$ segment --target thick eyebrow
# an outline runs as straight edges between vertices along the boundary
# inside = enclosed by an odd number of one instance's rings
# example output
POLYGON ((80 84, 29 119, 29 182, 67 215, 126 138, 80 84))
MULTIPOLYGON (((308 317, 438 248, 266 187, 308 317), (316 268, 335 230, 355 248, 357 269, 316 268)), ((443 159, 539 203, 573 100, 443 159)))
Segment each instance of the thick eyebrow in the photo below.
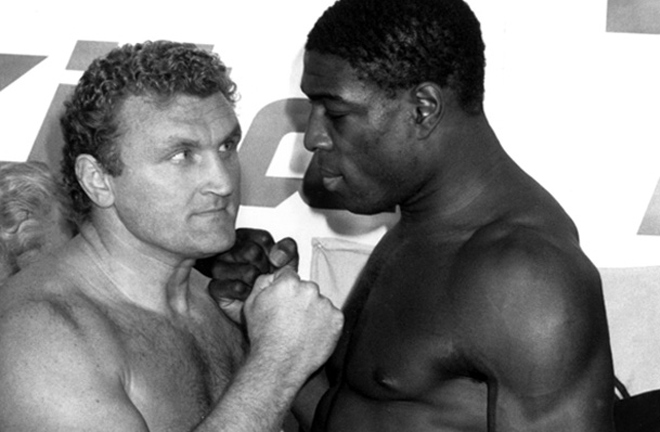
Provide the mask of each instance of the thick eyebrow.
POLYGON ((345 107, 355 109, 360 109, 361 107, 360 103, 356 101, 348 100, 340 95, 334 93, 324 92, 320 92, 318 93, 306 94, 310 102, 315 103, 326 103, 328 102, 340 104, 345 107))
MULTIPOLYGON (((201 144, 198 140, 175 134, 166 137, 165 144, 161 149, 157 150, 162 153, 167 153, 174 150, 181 149, 192 149, 196 150, 201 148, 201 144)), ((242 137, 242 131, 240 124, 236 124, 234 128, 228 133, 221 137, 217 142, 218 145, 236 137, 239 141, 242 137)))
POLYGON ((198 140, 175 134, 174 134, 167 137, 163 145, 152 148, 152 153, 161 157, 166 157, 170 152, 185 150, 197 150, 201 148, 201 144, 198 140))
POLYGON ((317 92, 311 91, 307 91, 303 81, 300 85, 300 90, 305 94, 310 101, 328 100, 340 102, 346 102, 340 95, 326 91, 317 92))
POLYGON ((241 127, 239 123, 237 123, 230 133, 227 134, 220 142, 224 142, 228 140, 228 139, 237 138, 240 140, 242 137, 242 131, 241 127))

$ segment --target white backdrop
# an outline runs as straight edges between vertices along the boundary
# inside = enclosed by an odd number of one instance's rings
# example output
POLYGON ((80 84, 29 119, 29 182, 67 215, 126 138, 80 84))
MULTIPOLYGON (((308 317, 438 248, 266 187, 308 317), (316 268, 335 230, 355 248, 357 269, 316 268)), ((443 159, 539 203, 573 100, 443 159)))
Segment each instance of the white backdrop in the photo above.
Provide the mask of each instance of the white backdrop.
MULTIPOLYGON (((486 111, 505 148, 523 167, 552 192, 578 224, 585 251, 599 267, 660 265, 660 194, 653 196, 660 177, 660 35, 607 32, 607 0, 572 1, 470 0, 481 22, 487 47, 486 111)), ((243 182, 262 191, 241 209, 238 225, 265 227, 277 237, 293 236, 300 244, 302 276, 309 274, 312 237, 339 237, 373 245, 379 239, 394 216, 357 217, 342 211, 320 211, 307 208, 296 191, 309 158, 302 146, 300 113, 293 123, 285 115, 291 104, 303 113, 305 105, 299 87, 302 49, 307 32, 332 0, 261 0, 161 2, 136 0, 95 1, 5 0, 0 7, 0 160, 49 159, 47 148, 57 134, 56 114, 62 89, 77 82, 81 68, 69 64, 84 61, 83 48, 159 39, 169 39, 210 45, 231 68, 241 95, 238 112, 247 141, 264 146, 263 161, 241 146, 243 165, 267 167, 266 177, 248 170, 243 182), (279 197, 274 204, 262 201, 269 196, 279 197)))

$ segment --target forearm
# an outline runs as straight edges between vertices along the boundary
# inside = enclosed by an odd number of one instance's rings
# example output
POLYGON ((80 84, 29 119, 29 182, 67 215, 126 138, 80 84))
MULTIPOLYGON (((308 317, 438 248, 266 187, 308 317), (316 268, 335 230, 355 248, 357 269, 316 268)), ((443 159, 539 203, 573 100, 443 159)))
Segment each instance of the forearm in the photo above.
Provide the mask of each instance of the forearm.
POLYGON ((299 388, 304 381, 305 377, 281 366, 275 368, 273 363, 263 356, 250 356, 242 367, 236 374, 211 412, 193 431, 198 432, 274 432, 280 430, 285 416, 294 399, 299 388))
POLYGON ((282 268, 274 274, 258 278, 243 308, 250 345, 250 352, 241 368, 234 376, 218 403, 195 431, 268 432, 278 430, 298 391, 309 377, 326 361, 335 346, 343 325, 343 314, 326 298, 320 295, 317 284, 301 281, 295 272, 288 268, 282 268))

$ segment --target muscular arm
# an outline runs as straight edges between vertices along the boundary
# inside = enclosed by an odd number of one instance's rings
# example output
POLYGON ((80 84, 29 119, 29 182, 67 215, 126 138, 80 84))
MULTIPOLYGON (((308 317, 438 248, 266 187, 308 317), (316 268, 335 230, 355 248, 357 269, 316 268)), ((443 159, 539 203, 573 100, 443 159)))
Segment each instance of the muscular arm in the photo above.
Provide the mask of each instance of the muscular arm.
POLYGON ((489 431, 611 431, 612 377, 612 367, 607 326, 599 278, 595 269, 575 246, 553 244, 524 234, 522 238, 513 238, 470 251, 473 258, 465 268, 466 300, 476 306, 470 319, 471 339, 475 345, 488 381, 488 417, 489 431))

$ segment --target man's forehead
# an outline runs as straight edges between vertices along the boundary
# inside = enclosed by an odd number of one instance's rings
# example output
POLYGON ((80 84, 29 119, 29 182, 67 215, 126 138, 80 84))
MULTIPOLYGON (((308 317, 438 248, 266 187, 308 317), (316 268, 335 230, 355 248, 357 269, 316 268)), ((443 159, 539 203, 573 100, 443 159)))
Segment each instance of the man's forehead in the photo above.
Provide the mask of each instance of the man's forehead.
POLYGON ((331 85, 357 79, 357 75, 354 70, 348 62, 340 57, 330 54, 321 54, 314 51, 307 51, 305 55, 303 63, 303 83, 306 81, 311 81, 317 84, 331 85))
POLYGON ((208 101, 212 101, 214 107, 218 107, 228 114, 234 114, 234 107, 221 92, 218 92, 206 97, 202 97, 181 93, 175 94, 171 96, 163 96, 146 94, 142 95, 128 95, 120 107, 120 111, 130 110, 143 111, 147 113, 167 113, 179 111, 184 112, 192 110, 198 110, 209 106, 208 101))
POLYGON ((356 69, 346 60, 332 54, 322 54, 312 51, 305 54, 303 73, 301 83, 301 90, 313 101, 317 100, 334 101, 357 105, 369 104, 375 101, 388 99, 386 92, 375 84, 360 78, 356 69))
POLYGON ((312 51, 305 53, 304 60, 304 64, 301 85, 302 90, 307 93, 326 92, 338 92, 343 89, 364 88, 364 83, 358 79, 355 69, 345 60, 335 55, 327 54, 323 54, 312 51))
POLYGON ((135 127, 139 128, 146 123, 163 121, 187 123, 193 124, 197 121, 205 120, 209 113, 223 123, 239 123, 233 106, 220 92, 204 98, 183 94, 164 99, 151 96, 129 96, 120 107, 117 114, 118 125, 120 129, 126 130, 128 128, 135 127))
POLYGON ((137 144, 141 149, 150 148, 155 151, 157 147, 165 149, 184 140, 192 143, 205 141, 209 139, 213 141, 223 140, 235 136, 240 136, 241 132, 240 124, 232 106, 221 93, 204 98, 186 95, 180 95, 170 99, 165 102, 156 100, 152 97, 134 96, 127 99, 121 108, 117 117, 119 130, 119 140, 125 145, 132 147, 137 144), (141 137, 136 141, 135 136, 141 137))

